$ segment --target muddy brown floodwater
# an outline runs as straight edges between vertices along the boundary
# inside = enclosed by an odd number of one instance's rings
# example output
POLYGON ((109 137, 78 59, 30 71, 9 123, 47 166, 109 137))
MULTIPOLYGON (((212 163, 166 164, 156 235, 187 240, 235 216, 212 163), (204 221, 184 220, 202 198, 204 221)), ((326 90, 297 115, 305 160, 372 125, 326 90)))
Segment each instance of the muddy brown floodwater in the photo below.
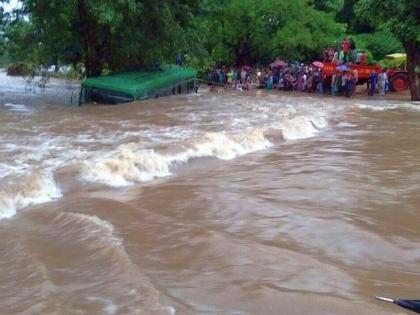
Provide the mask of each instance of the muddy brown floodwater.
POLYGON ((0 86, 0 314, 385 314, 405 314, 393 305, 383 305, 374 300, 375 295, 420 298, 420 104, 390 100, 353 100, 257 93, 249 95, 235 93, 186 95, 118 106, 69 106, 70 92, 58 83, 32 95, 25 93, 23 79, 6 78, 2 73, 0 86))

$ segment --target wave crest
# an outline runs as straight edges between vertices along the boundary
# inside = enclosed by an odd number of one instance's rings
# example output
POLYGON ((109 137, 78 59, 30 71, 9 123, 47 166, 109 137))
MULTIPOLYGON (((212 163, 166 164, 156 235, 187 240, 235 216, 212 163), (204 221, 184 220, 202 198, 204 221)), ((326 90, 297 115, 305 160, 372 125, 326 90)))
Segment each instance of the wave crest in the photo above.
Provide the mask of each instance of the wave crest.
POLYGON ((0 220, 14 216, 17 212, 17 211, 30 205, 43 203, 57 199, 62 197, 62 193, 56 184, 51 174, 32 173, 31 175, 19 178, 19 184, 12 184, 7 188, 0 191, 0 220))
POLYGON ((172 155, 168 154, 158 153, 153 150, 148 150, 140 149, 133 143, 121 145, 114 151, 110 153, 108 157, 95 159, 85 162, 82 172, 82 178, 89 182, 96 182, 116 187, 127 186, 136 182, 145 182, 157 178, 161 178, 171 175, 171 169, 174 165, 186 163, 192 158, 209 157, 214 157, 223 160, 229 160, 253 152, 268 148, 272 144, 264 136, 263 129, 257 128, 251 128, 244 132, 238 133, 228 133, 224 132, 212 133, 205 133, 200 139, 191 141, 185 144, 186 150, 172 155))

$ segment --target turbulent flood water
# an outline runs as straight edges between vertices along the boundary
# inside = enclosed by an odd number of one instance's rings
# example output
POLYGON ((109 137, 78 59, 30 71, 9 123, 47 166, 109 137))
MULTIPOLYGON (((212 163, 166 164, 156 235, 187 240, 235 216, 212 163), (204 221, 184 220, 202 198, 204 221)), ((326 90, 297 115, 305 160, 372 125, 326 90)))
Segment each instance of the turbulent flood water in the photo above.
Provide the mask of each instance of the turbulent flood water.
POLYGON ((58 84, 36 94, 25 93, 23 79, 12 79, 0 76, 0 314, 395 314, 402 311, 391 305, 381 305, 374 300, 375 295, 420 298, 420 104, 381 100, 351 100, 261 93, 245 94, 236 93, 186 95, 118 106, 68 106, 70 92, 58 84))

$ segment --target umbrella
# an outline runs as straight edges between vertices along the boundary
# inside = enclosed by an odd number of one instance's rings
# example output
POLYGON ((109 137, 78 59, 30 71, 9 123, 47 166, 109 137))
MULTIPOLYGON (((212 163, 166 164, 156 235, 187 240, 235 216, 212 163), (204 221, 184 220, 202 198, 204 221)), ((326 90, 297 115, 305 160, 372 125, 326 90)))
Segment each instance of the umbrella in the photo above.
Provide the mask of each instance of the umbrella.
POLYGON ((411 311, 415 312, 420 314, 420 300, 413 300, 399 299, 399 298, 395 300, 393 299, 377 296, 376 298, 379 300, 391 303, 393 303, 411 311))
POLYGON ((344 64, 343 64, 339 66, 338 65, 337 70, 342 71, 346 71, 350 70, 350 67, 348 65, 344 64))
POLYGON ((324 67, 324 64, 323 63, 318 61, 315 61, 312 63, 315 67, 322 68, 324 67))

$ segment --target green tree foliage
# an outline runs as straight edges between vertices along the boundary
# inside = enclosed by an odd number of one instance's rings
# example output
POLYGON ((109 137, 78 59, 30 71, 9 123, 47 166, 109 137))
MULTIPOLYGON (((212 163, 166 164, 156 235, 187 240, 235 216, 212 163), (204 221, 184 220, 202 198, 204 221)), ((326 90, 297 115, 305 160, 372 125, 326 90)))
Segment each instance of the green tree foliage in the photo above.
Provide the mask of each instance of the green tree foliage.
POLYGON ((381 29, 388 29, 393 33, 403 42, 420 42, 420 3, 416 0, 384 0, 380 1, 368 0, 360 0, 356 6, 356 13, 374 26, 381 29))
POLYGON ((360 16, 355 13, 354 9, 359 0, 344 0, 344 3, 341 9, 337 14, 336 18, 339 22, 347 24, 347 29, 348 33, 352 34, 367 33, 372 33, 374 30, 371 25, 370 25, 365 21, 360 16))
POLYGON ((5 40, 7 44, 7 52, 13 62, 16 61, 28 61, 33 60, 35 63, 37 58, 39 45, 35 39, 34 29, 32 23, 28 21, 20 20, 16 20, 7 24, 4 29, 6 38, 5 40))
POLYGON ((331 12, 336 14, 341 10, 343 9, 344 4, 344 0, 313 0, 313 4, 316 9, 319 10, 327 12, 331 12))
MULTIPOLYGON (((0 66, 4 65, 6 63, 7 59, 7 53, 6 40, 5 33, 6 29, 7 19, 6 15, 2 6, 1 5, 0 7, 0 66)), ((1 4, 1 2, 0 1, 0 6, 1 4)))
POLYGON ((376 61, 382 60, 386 55, 396 53, 403 52, 404 49, 400 41, 396 39, 394 35, 387 31, 380 31, 380 32, 360 34, 354 37, 357 43, 359 49, 366 50, 372 53, 376 61))
POLYGON ((210 12, 203 22, 207 25, 208 33, 206 45, 213 59, 241 64, 259 62, 266 62, 276 57, 297 60, 307 58, 312 58, 344 32, 344 27, 334 21, 334 17, 328 13, 317 10, 306 1, 264 0, 226 0, 223 6, 218 6, 212 1, 207 2, 208 6, 216 6, 216 8, 207 10, 210 12))
POLYGON ((56 64, 60 62, 84 62, 88 76, 100 74, 103 69, 119 70, 136 67, 151 67, 159 61, 167 61, 174 58, 178 48, 186 46, 186 42, 193 15, 197 9, 197 0, 127 0, 109 1, 87 0, 23 0, 22 14, 29 19, 34 29, 34 37, 41 46, 40 50, 45 63, 56 64))
POLYGON ((379 29, 386 29, 393 33, 402 43, 407 54, 407 68, 409 73, 409 77, 411 94, 413 100, 420 100, 420 2, 417 0, 360 0, 357 4, 356 9, 356 13, 374 26, 379 29))

